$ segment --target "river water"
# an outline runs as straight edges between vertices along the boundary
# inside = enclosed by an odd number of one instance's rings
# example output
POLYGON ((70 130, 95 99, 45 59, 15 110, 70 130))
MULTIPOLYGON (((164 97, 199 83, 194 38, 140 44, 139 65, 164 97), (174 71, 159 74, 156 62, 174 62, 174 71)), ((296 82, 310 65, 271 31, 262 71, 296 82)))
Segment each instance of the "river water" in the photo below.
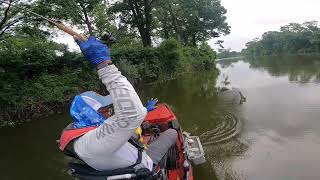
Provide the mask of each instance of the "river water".
MULTIPOLYGON (((194 168, 195 179, 230 180, 271 180, 320 180, 320 58, 291 56, 293 57, 276 57, 254 60, 220 61, 217 65, 220 71, 219 76, 210 71, 192 74, 187 74, 168 82, 146 86, 138 92, 144 102, 149 98, 155 97, 171 106, 185 130, 200 136, 205 148, 207 162, 194 168), (245 97, 246 102, 241 101, 240 93, 245 97)), ((62 128, 71 121, 66 109, 62 114, 53 114, 46 118, 41 118, 14 128, 2 128, 0 132, 1 147, 0 152, 0 165, 1 179, 7 180, 30 179, 60 179, 67 180, 72 178, 68 176, 66 166, 67 160, 59 151, 55 141, 59 136, 62 128)))

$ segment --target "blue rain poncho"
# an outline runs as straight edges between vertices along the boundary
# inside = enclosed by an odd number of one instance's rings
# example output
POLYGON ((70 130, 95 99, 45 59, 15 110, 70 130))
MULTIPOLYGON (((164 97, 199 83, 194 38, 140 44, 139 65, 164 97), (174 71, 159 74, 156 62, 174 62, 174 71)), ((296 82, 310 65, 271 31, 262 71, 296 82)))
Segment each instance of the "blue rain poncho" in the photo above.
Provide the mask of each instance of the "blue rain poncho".
POLYGON ((76 128, 81 128, 91 126, 98 126, 102 124, 105 120, 108 120, 103 115, 96 111, 101 107, 104 107, 111 104, 112 103, 112 99, 110 95, 108 96, 102 96, 94 92, 90 91, 89 91, 76 96, 73 101, 70 108, 70 114, 73 120, 73 127, 76 128), (89 99, 90 101, 87 100, 89 99))

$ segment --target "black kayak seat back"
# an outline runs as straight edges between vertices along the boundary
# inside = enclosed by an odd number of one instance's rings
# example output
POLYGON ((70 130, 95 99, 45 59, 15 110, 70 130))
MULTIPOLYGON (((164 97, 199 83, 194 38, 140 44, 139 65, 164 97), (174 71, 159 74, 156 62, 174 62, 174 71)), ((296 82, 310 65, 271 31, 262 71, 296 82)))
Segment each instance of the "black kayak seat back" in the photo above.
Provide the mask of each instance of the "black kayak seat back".
POLYGON ((133 177, 127 179, 133 179, 131 178, 138 179, 148 179, 153 176, 153 172, 152 172, 146 168, 142 168, 137 170, 133 168, 123 168, 111 170, 101 171, 96 170, 85 164, 75 163, 69 163, 70 171, 71 175, 78 178, 86 180, 105 180, 109 178, 123 175, 127 175, 129 177, 133 177))
POLYGON ((124 168, 111 170, 101 171, 96 170, 87 165, 78 163, 69 163, 69 167, 75 172, 81 174, 96 176, 108 176, 115 175, 128 174, 135 173, 135 169, 133 168, 124 168))

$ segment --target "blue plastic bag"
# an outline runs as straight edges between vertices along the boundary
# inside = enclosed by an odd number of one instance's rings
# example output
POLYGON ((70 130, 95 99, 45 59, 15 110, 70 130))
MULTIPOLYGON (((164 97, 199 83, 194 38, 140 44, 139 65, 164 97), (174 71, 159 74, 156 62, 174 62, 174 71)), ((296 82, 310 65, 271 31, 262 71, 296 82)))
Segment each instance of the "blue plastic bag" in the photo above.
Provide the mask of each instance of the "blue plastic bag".
POLYGON ((91 126, 98 126, 102 124, 107 119, 95 110, 84 101, 81 96, 79 96, 79 95, 75 97, 71 105, 70 112, 70 114, 73 120, 73 124, 74 128, 81 128, 91 126))

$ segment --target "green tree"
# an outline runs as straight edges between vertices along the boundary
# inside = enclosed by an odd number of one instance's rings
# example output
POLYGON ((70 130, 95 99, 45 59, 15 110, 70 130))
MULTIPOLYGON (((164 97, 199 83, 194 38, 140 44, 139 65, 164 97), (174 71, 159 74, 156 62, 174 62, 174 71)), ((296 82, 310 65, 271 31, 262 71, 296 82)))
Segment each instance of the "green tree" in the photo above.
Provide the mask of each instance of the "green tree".
POLYGON ((231 51, 230 47, 229 49, 219 49, 218 51, 218 55, 217 53, 218 58, 225 58, 236 57, 240 55, 240 53, 235 51, 231 51))
POLYGON ((108 9, 108 5, 106 1, 102 0, 39 0, 38 3, 38 11, 47 16, 57 19, 61 20, 65 20, 70 23, 85 31, 85 33, 92 35, 96 33, 101 34, 107 30, 113 30, 114 26, 113 22, 113 16, 109 13, 108 9))
POLYGON ((320 52, 320 43, 319 39, 320 29, 318 26, 318 22, 314 21, 309 21, 311 22, 306 22, 301 24, 295 23, 291 23, 287 25, 280 27, 280 31, 270 31, 263 34, 261 39, 257 39, 246 44, 247 48, 243 50, 243 53, 254 56, 265 55, 270 55, 290 53, 307 53, 320 52))
POLYGON ((120 17, 121 23, 127 24, 137 28, 139 32, 142 42, 145 47, 151 47, 152 43, 151 37, 151 33, 153 29, 153 19, 152 10, 154 6, 156 0, 122 0, 124 1, 117 2, 114 4, 112 8, 114 13, 120 13, 120 17))
MULTIPOLYGON (((63 21, 68 25, 75 25, 85 33, 101 35, 106 31, 116 31, 117 43, 110 49, 113 61, 121 71, 125 75, 136 85, 145 82, 153 82, 159 80, 164 80, 192 70, 202 70, 214 67, 216 54, 207 43, 202 42, 214 35, 213 31, 224 32, 219 30, 220 18, 205 20, 207 15, 203 15, 205 8, 192 7, 196 5, 207 6, 210 1, 204 0, 207 4, 190 0, 188 2, 178 1, 171 5, 175 18, 168 20, 168 27, 163 26, 160 12, 171 13, 163 10, 168 6, 163 6, 161 1, 151 0, 127 0, 111 4, 106 0, 34 0, 30 1, 24 0, 14 0, 15 5, 27 8, 41 15, 63 21), (141 45, 151 46, 152 39, 161 40, 160 47, 144 47, 141 45), (167 41, 160 32, 164 29, 168 30, 167 41), (209 21, 216 21, 216 25, 210 25, 217 30, 209 29, 209 21), (175 35, 178 30, 182 38, 179 42, 175 35), (197 26, 192 27, 191 23, 199 22, 197 26), (193 33, 196 34, 194 43, 192 37, 193 33), (190 18, 196 14, 201 14, 195 18, 190 18), (175 20, 183 24, 174 24, 175 20), (204 32, 200 27, 207 28, 204 32), (199 45, 194 47, 185 45, 192 45, 199 45)), ((27 119, 38 113, 46 113, 53 108, 71 100, 75 94, 87 90, 101 91, 101 85, 88 62, 84 61, 81 53, 68 51, 68 47, 54 42, 50 37, 55 31, 52 26, 42 19, 20 10, 0 3, 0 84, 1 88, 0 97, 0 125, 27 119)), ((221 7, 220 1, 213 1, 217 7, 221 7)), ((11 4, 13 0, 6 0, 11 4)))
POLYGON ((26 26, 26 22, 30 22, 30 19, 28 15, 19 9, 16 8, 12 6, 14 4, 20 7, 28 8, 32 6, 34 3, 27 3, 24 1, 20 1, 8 0, 7 3, 1 3, 0 6, 0 40, 2 40, 9 36, 9 35, 13 34, 16 29, 26 26))
POLYGON ((160 24, 159 30, 163 38, 174 37, 184 42, 184 44, 196 46, 198 42, 203 42, 213 37, 218 37, 223 34, 226 35, 230 33, 230 26, 227 24, 225 15, 227 11, 221 4, 220 0, 204 0, 200 1, 192 0, 175 0, 171 1, 165 0, 158 3, 157 9, 157 17, 156 17, 160 24))

